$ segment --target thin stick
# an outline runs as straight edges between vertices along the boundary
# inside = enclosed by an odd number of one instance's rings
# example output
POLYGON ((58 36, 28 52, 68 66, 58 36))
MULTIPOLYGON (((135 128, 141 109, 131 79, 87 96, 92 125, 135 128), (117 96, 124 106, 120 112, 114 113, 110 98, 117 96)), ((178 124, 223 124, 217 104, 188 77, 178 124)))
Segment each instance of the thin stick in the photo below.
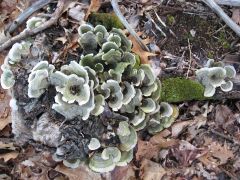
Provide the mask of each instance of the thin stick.
POLYGON ((215 1, 211 0, 202 0, 205 4, 209 6, 213 11, 215 11, 216 14, 221 18, 239 37, 240 35, 240 26, 239 26, 225 13, 219 5, 217 5, 215 1))
POLYGON ((14 21, 7 30, 10 34, 15 31, 15 29, 19 26, 31 15, 35 12, 37 11, 48 4, 54 0, 40 0, 38 1, 37 1, 21 13, 14 21))
POLYGON ((240 1, 238 0, 215 0, 216 3, 221 5, 236 6, 240 6, 240 1))
POLYGON ((61 16, 62 12, 64 9, 65 1, 67 0, 59 0, 57 6, 56 10, 55 11, 50 19, 40 26, 34 29, 30 29, 30 30, 27 29, 21 32, 20 34, 13 37, 4 43, 0 46, 0 52, 12 45, 16 42, 21 40, 29 36, 35 35, 36 34, 50 27, 57 22, 59 17, 61 16))
POLYGON ((190 60, 187 72, 187 79, 188 77, 191 66, 192 60, 192 56, 191 47, 189 39, 188 40, 188 44, 189 52, 189 56, 190 60))
POLYGON ((136 39, 138 43, 141 47, 143 50, 148 51, 149 51, 149 48, 143 43, 141 39, 137 34, 132 28, 128 22, 127 21, 122 14, 118 5, 118 4, 117 0, 111 0, 111 4, 115 13, 118 17, 122 23, 132 36, 136 39))

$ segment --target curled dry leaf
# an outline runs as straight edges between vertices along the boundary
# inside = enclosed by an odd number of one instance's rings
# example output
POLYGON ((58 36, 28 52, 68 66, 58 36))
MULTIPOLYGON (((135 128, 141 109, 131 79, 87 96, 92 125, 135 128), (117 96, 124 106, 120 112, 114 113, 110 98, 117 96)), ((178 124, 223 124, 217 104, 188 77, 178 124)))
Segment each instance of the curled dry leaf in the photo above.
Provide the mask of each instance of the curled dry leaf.
POLYGON ((149 160, 145 159, 144 159, 141 164, 140 171, 140 175, 141 179, 146 180, 161 180, 166 173, 167 173, 165 169, 159 164, 149 160))
POLYGON ((190 121, 180 121, 173 124, 171 128, 172 132, 172 137, 177 137, 186 127, 190 125, 195 121, 191 120, 188 120, 190 121))
POLYGON ((148 141, 146 141, 138 140, 137 150, 136 155, 136 160, 139 161, 143 159, 143 158, 148 159, 158 159, 159 153, 161 149, 165 149, 176 146, 177 145, 179 141, 175 139, 171 139, 165 138, 171 133, 167 130, 165 130, 155 135, 148 141))
POLYGON ((4 161, 5 162, 6 162, 10 160, 10 159, 14 159, 17 158, 17 157, 19 153, 19 152, 16 151, 16 148, 13 143, 6 143, 0 142, 0 152, 7 152, 5 153, 1 153, 0 155, 0 159, 2 159, 3 157, 4 161))
POLYGON ((5 162, 6 162, 10 160, 10 159, 14 159, 17 158, 17 157, 19 153, 15 151, 7 153, 3 154, 0 154, 0 159, 2 159, 3 157, 4 161, 5 162))
POLYGON ((129 38, 132 41, 133 45, 132 50, 135 54, 139 55, 141 60, 141 64, 149 64, 149 62, 148 57, 152 56, 156 56, 156 54, 150 52, 144 51, 134 37, 130 35, 129 38))
POLYGON ((88 17, 91 13, 92 12, 97 12, 99 9, 101 5, 101 0, 91 0, 91 3, 85 16, 84 18, 86 21, 88 17))
POLYGON ((179 143, 179 146, 172 149, 171 148, 173 157, 177 159, 178 163, 182 166, 187 166, 193 162, 193 160, 194 160, 206 154, 206 150, 202 148, 197 148, 188 142, 183 140, 182 139, 179 143))
POLYGON ((198 158, 202 163, 210 168, 214 169, 218 169, 218 166, 221 165, 226 164, 229 159, 233 159, 234 157, 234 155, 232 151, 225 142, 224 146, 219 143, 212 140, 214 139, 208 138, 207 137, 203 139, 205 139, 205 143, 204 145, 208 147, 208 149, 207 153, 203 156, 198 158))
POLYGON ((84 165, 80 165, 78 168, 74 169, 73 169, 66 167, 62 164, 59 164, 55 169, 56 171, 60 172, 65 175, 70 179, 68 180, 98 180, 102 180, 101 175, 101 174, 93 172, 93 171, 88 168, 88 166, 84 165))
POLYGON ((111 179, 116 180, 135 180, 137 179, 135 174, 134 167, 130 164, 126 165, 128 166, 122 166, 122 167, 120 166, 116 167, 111 173, 111 179))

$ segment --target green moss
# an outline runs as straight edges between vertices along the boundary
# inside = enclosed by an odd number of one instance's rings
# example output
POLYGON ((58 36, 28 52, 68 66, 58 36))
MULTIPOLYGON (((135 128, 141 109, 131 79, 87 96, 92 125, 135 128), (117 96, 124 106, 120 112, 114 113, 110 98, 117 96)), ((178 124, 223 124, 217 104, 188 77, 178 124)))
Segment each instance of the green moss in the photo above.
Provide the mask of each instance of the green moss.
POLYGON ((167 15, 167 25, 170 25, 171 26, 175 24, 175 20, 174 16, 171 15, 167 15))
POLYGON ((229 43, 227 40, 227 38, 225 32, 221 31, 219 37, 218 42, 222 44, 220 45, 222 45, 224 49, 229 49, 230 48, 230 44, 229 43))
POLYGON ((162 101, 171 102, 178 102, 194 100, 201 100, 206 99, 203 94, 204 94, 204 87, 199 83, 195 81, 177 77, 179 78, 170 78, 162 80, 162 86, 161 99, 162 101))
POLYGON ((119 19, 115 14, 111 13, 91 13, 89 17, 89 21, 93 26, 100 25, 98 24, 105 26, 108 31, 110 31, 113 27, 116 28, 123 29, 124 27, 120 20, 119 19))

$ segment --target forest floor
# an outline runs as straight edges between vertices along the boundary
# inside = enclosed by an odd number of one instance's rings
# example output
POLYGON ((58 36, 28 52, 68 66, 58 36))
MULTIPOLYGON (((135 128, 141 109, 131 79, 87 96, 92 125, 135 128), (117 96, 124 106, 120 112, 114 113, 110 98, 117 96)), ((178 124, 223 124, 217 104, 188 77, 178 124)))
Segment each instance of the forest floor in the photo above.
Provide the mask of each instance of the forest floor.
MULTIPOLYGON (((129 180, 138 179, 150 180, 171 179, 239 179, 240 173, 240 99, 232 99, 182 102, 176 104, 180 110, 179 116, 172 126, 153 136, 145 136, 140 133, 134 159, 128 166, 117 168, 110 173, 100 175, 92 172, 82 166, 74 170, 65 168, 62 164, 53 161, 49 152, 37 148, 30 143, 24 146, 18 146, 11 131, 11 110, 9 106, 10 96, 1 87, 0 92, 0 179, 70 179, 74 180, 97 179, 129 180)), ((159 76, 164 77, 180 76, 195 79, 194 71, 202 66, 211 58, 234 66, 237 71, 237 78, 239 78, 240 66, 240 38, 217 16, 203 2, 192 0, 170 0, 161 2, 157 0, 122 0, 119 4, 122 12, 131 26, 139 35, 154 55, 140 49, 134 49, 140 53, 140 57, 150 62, 159 76), (165 27, 161 21, 165 23, 165 27)), ((87 0, 83 1, 69 1, 57 23, 41 33, 46 35, 54 55, 68 60, 80 57, 76 52, 77 46, 75 36, 70 36, 71 33, 77 33, 76 29, 83 21, 88 10, 99 12, 112 12, 111 4, 107 1, 103 2, 92 0, 95 4, 89 5, 87 0)), ((27 8, 33 1, 1 0, 0 5, 0 25, 1 37, 4 29, 15 20, 22 10, 27 8)), ((223 10, 240 26, 240 9, 228 6, 222 6, 223 10)), ((54 9, 57 3, 51 3, 34 14, 47 12, 47 8, 54 9)), ((0 64, 2 64, 7 53, 7 49, 0 53, 0 64)), ((24 29, 23 25, 18 28, 14 36, 24 29)))

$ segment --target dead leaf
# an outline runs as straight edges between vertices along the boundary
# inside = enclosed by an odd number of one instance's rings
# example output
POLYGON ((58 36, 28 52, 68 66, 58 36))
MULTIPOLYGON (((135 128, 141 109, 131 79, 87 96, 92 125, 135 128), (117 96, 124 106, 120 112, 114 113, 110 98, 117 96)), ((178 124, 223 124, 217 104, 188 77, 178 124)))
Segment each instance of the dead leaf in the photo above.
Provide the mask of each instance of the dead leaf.
POLYGON ((148 57, 152 56, 156 56, 156 54, 149 52, 143 50, 134 37, 130 35, 128 38, 132 41, 133 44, 132 51, 133 52, 138 55, 139 55, 141 60, 141 64, 149 64, 149 62, 148 57))
POLYGON ((165 169, 159 164, 149 160, 145 159, 144 159, 141 164, 140 171, 140 175, 141 179, 146 180, 161 180, 163 176, 167 173, 165 169))
POLYGON ((178 144, 178 140, 165 138, 171 134, 170 131, 166 130, 163 131, 155 135, 148 141, 143 141, 139 139, 138 142, 137 146, 136 159, 138 161, 142 160, 143 158, 148 159, 153 159, 151 158, 158 159, 160 149, 163 148, 169 148, 177 145, 178 144))
POLYGON ((64 45, 67 41, 67 39, 64 35, 63 37, 60 37, 56 38, 57 41, 61 41, 64 45))
POLYGON ((19 153, 15 151, 7 153, 3 154, 0 154, 0 159, 3 158, 4 160, 4 162, 6 162, 10 160, 11 159, 15 159, 18 155, 19 153))
POLYGON ((172 132, 172 137, 177 137, 183 130, 184 129, 188 126, 192 124, 194 121, 192 120, 188 120, 190 121, 180 121, 173 124, 171 128, 172 132))
POLYGON ((235 125, 236 120, 237 121, 236 117, 235 117, 233 112, 228 106, 222 105, 217 105, 216 109, 215 110, 215 121, 219 127, 220 127, 227 131, 230 135, 235 136, 237 136, 239 134, 239 130, 238 126, 235 125))
POLYGON ((240 8, 235 8, 237 9, 233 9, 232 14, 232 19, 235 23, 240 25, 240 8))
POLYGON ((74 169, 68 168, 61 164, 56 167, 55 170, 64 174, 70 179, 68 180, 98 180, 102 180, 101 175, 102 174, 96 173, 91 170, 85 165, 80 165, 78 168, 74 169))
POLYGON ((230 149, 227 145, 226 142, 223 146, 217 142, 213 142, 209 145, 209 149, 212 156, 219 159, 220 160, 219 164, 223 164, 227 163, 228 160, 233 158, 234 156, 233 152, 230 149))
POLYGON ((99 9, 101 5, 101 0, 91 0, 91 3, 86 14, 84 18, 84 20, 87 20, 88 16, 92 13, 90 12, 97 12, 99 9))
POLYGON ((141 161, 143 158, 148 159, 153 159, 151 158, 157 159, 158 155, 159 155, 160 147, 158 145, 154 145, 151 143, 147 141, 143 141, 139 139, 138 142, 137 146, 136 159, 137 161, 141 161))
POLYGON ((208 152, 205 149, 201 148, 197 148, 188 142, 184 140, 181 140, 178 147, 171 149, 172 153, 172 156, 177 160, 180 165, 185 167, 192 163, 194 160, 202 156, 208 152))
POLYGON ((111 179, 116 180, 135 180, 137 179, 135 174, 134 167, 130 164, 126 165, 128 166, 122 166, 124 167, 117 166, 111 173, 111 179))
MULTIPOLYGON (((11 111, 10 106, 9 108, 10 97, 7 92, 7 91, 2 89, 2 87, 0 87, 0 131, 6 127, 11 121, 10 113, 11 111)), ((4 62, 4 60, 5 56, 2 54, 0 54, 0 64, 1 66, 4 62)), ((2 73, 1 69, 0 68, 0 73, 2 73)))

